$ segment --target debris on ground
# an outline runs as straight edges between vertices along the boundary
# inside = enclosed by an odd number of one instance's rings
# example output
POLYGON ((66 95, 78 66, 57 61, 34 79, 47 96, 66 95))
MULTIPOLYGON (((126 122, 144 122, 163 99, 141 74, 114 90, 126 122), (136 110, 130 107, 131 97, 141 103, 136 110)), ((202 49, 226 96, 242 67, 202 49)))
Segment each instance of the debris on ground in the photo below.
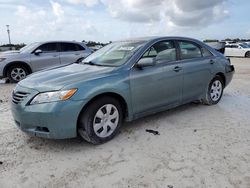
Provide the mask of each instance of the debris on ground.
POLYGON ((157 131, 149 129, 145 129, 147 130, 145 131, 153 134, 155 135, 159 135, 161 134, 157 131))

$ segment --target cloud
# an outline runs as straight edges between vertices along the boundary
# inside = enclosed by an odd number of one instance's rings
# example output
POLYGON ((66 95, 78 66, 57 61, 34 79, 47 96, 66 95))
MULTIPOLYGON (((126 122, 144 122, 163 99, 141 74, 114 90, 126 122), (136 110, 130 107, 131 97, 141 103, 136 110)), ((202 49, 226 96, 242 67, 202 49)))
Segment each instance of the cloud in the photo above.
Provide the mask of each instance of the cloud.
POLYGON ((176 26, 185 27, 198 27, 208 25, 221 20, 225 19, 228 15, 228 11, 224 7, 226 0, 212 0, 208 1, 194 0, 139 0, 123 0, 119 1, 115 0, 100 0, 106 6, 109 13, 115 18, 126 21, 131 22, 147 23, 154 22, 158 22, 162 20, 176 26))
POLYGON ((149 0, 123 0, 119 1, 115 0, 101 0, 103 4, 107 7, 108 12, 114 17, 123 20, 131 22, 145 22, 158 21, 160 20, 160 16, 159 11, 163 0, 153 0, 155 1, 149 0))
MULTIPOLYGON (((232 1, 226 0, 211 0, 207 1, 203 0, 53 0, 35 1, 25 0, 21 1, 17 0, 11 0, 7 2, 0 3, 0 21, 5 31, 6 22, 11 25, 11 34, 13 41, 30 42, 44 40, 98 40, 102 41, 117 40, 124 38, 154 35, 182 35, 199 38, 214 36, 223 36, 229 33, 233 33, 237 36, 239 31, 249 36, 249 32, 246 33, 249 26, 241 27, 230 27, 238 21, 234 19, 235 9, 232 5, 232 1), (230 10, 230 19, 224 22, 225 19, 229 17, 228 7, 230 10), (214 32, 219 27, 222 32, 214 32), (232 28, 226 30, 226 27, 232 28)), ((0 41, 7 41, 6 35, 0 35, 0 41)))
POLYGON ((50 1, 54 15, 59 18, 63 16, 64 14, 64 9, 63 11, 62 7, 59 3, 52 1, 50 1))
POLYGON ((49 1, 48 7, 39 7, 17 6, 15 15, 16 19, 15 30, 13 28, 13 35, 17 38, 32 38, 31 40, 39 41, 48 40, 80 40, 87 39, 96 35, 98 31, 94 25, 87 19, 83 15, 76 17, 72 11, 72 9, 68 9, 61 4, 57 2, 53 1, 49 1))
POLYGON ((249 37, 250 37, 250 29, 248 29, 246 33, 246 36, 249 37))
POLYGON ((66 0, 67 2, 73 4, 77 5, 82 4, 88 7, 92 7, 98 4, 99 2, 99 0, 66 0))

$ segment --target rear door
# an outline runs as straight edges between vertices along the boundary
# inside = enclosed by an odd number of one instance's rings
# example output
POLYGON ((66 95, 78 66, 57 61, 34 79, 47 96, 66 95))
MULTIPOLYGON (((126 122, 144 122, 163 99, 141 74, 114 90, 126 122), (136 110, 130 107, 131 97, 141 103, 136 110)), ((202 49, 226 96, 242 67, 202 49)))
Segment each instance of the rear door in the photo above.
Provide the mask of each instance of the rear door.
POLYGON ((201 96, 203 95, 211 79, 212 74, 212 70, 216 60, 212 53, 210 52, 206 49, 201 47, 197 44, 191 41, 178 41, 179 51, 180 57, 180 61, 182 65, 183 71, 183 81, 182 102, 185 103, 191 101, 196 100, 201 96))
POLYGON ((58 43, 54 42, 49 42, 51 43, 46 43, 41 45, 34 50, 31 54, 30 58, 32 66, 34 71, 38 71, 47 68, 60 65, 59 51, 58 47, 58 43), (36 54, 35 53, 36 49, 37 51, 38 49, 42 51, 42 53, 36 54))
POLYGON ((66 65, 66 64, 70 64, 76 62, 83 57, 84 54, 83 53, 85 49, 79 45, 75 43, 63 42, 61 42, 60 45, 60 58, 61 64, 66 65))
POLYGON ((161 107, 165 107, 171 105, 179 105, 180 101, 182 86, 182 73, 180 65, 176 61, 176 49, 174 41, 162 41, 155 44, 147 50, 141 58, 156 58, 155 65, 147 67, 141 69, 136 67, 136 65, 131 69, 130 76, 131 98, 132 98, 133 110, 135 114, 140 114, 145 112, 149 112, 155 109, 156 107, 158 111, 161 107))
POLYGON ((240 49, 242 48, 238 45, 234 44, 235 45, 231 45, 231 53, 232 55, 230 56, 234 56, 237 57, 242 56, 243 52, 242 54, 243 50, 244 49, 240 49))

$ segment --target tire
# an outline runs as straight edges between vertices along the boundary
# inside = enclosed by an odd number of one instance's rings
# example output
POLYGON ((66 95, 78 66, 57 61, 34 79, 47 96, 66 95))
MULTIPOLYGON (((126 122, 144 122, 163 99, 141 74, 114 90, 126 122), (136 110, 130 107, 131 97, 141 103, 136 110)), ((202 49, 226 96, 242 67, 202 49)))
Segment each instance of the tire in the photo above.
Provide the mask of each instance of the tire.
POLYGON ((218 75, 214 77, 211 81, 209 85, 207 90, 205 99, 202 100, 204 104, 208 105, 212 105, 216 104, 220 101, 223 94, 224 87, 224 83, 223 79, 219 76, 218 75))
POLYGON ((246 52, 245 56, 246 58, 250 58, 250 51, 246 52))
POLYGON ((93 144, 101 144, 106 142, 112 139, 117 133, 118 132, 123 120, 123 113, 122 108, 120 104, 116 99, 111 97, 106 96, 97 99, 87 106, 85 110, 80 114, 78 128, 78 132, 82 138, 89 142, 93 144))
POLYGON ((9 67, 7 71, 7 76, 10 81, 10 82, 15 83, 16 83, 22 80, 23 79, 25 79, 28 74, 28 71, 24 66, 20 65, 14 65, 10 67, 9 67))

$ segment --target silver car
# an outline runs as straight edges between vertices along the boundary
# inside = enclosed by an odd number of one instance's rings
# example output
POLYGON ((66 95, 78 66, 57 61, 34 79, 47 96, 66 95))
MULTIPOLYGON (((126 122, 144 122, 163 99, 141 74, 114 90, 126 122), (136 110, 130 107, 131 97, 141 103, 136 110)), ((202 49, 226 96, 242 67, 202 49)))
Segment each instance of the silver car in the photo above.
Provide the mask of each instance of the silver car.
POLYGON ((12 51, 0 53, 0 78, 8 77, 12 82, 17 82, 25 78, 28 74, 48 68, 57 66, 70 64, 75 62, 80 61, 89 55, 93 51, 84 44, 80 42, 56 41, 51 41, 49 42, 39 42, 33 43, 24 47, 19 51, 12 51))

